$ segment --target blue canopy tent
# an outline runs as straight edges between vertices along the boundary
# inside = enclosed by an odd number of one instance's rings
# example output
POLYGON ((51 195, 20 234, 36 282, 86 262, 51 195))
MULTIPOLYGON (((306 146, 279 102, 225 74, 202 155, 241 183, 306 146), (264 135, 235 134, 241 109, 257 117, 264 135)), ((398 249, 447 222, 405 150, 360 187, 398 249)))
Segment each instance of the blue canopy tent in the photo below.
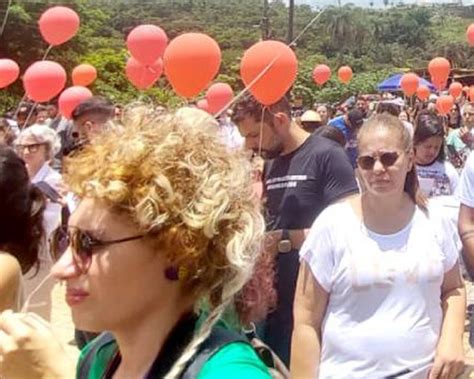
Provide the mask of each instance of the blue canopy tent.
MULTIPOLYGON (((390 77, 384 81, 378 84, 377 88, 381 92, 401 91, 402 90, 400 84, 403 74, 397 74, 390 77)), ((435 92, 436 90, 432 83, 422 78, 420 78, 420 85, 424 85, 428 87, 431 91, 435 92)))

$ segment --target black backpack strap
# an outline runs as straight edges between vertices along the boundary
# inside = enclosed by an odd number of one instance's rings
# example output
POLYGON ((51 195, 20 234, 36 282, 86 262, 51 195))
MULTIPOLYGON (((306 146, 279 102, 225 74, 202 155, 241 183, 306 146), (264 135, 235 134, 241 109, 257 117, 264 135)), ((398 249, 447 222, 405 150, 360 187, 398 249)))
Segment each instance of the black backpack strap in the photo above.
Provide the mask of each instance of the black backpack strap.
POLYGON ((91 368, 93 360, 99 350, 105 345, 115 340, 111 333, 106 332, 101 334, 93 340, 91 347, 80 361, 78 365, 76 379, 89 379, 89 375, 91 368))
POLYGON ((248 344, 250 347, 249 341, 243 336, 231 331, 219 327, 215 327, 208 338, 203 342, 193 359, 182 374, 181 379, 194 379, 198 377, 200 372, 207 361, 219 351, 226 346, 232 343, 239 342, 248 344))

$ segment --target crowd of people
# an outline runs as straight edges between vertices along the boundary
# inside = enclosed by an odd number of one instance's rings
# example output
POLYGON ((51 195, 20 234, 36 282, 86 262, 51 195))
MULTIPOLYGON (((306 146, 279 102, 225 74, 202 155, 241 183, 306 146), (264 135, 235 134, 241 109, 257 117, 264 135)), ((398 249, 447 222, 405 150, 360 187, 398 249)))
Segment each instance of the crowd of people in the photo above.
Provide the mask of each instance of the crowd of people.
MULTIPOLYGON (((404 101, 389 94, 375 98, 360 96, 335 107, 318 103, 309 109, 294 109, 286 97, 267 107, 248 94, 237 100, 225 114, 214 117, 192 106, 173 110, 138 103, 123 108, 97 96, 78 104, 70 121, 58 114, 56 105, 37 107, 26 102, 0 120, 0 378, 203 378, 455 378, 464 371, 463 333, 466 316, 466 281, 474 271, 474 144, 474 105, 463 94, 446 117, 437 113, 434 96, 427 102, 404 101), (51 293, 56 280, 65 283, 66 297, 76 329, 75 342, 82 351, 78 362, 70 362, 51 329, 51 293)), ((474 321, 470 341, 474 345, 474 321)))

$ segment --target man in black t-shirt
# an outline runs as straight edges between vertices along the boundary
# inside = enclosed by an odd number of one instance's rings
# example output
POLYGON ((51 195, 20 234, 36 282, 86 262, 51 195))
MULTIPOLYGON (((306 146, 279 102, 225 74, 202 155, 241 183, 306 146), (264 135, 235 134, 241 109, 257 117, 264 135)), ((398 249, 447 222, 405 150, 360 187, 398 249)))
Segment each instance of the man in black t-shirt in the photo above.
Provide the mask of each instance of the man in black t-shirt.
POLYGON ((245 140, 245 146, 266 159, 263 178, 267 232, 265 247, 275 253, 276 259, 278 304, 274 312, 268 315, 264 328, 262 338, 280 357, 288 365, 289 361, 293 323, 293 302, 299 263, 298 252, 305 238, 305 232, 312 224, 314 220, 326 206, 358 191, 353 169, 343 148, 335 142, 317 135, 310 135, 291 120, 291 109, 288 101, 284 98, 272 106, 264 108, 252 96, 245 96, 234 105, 233 119, 245 140))

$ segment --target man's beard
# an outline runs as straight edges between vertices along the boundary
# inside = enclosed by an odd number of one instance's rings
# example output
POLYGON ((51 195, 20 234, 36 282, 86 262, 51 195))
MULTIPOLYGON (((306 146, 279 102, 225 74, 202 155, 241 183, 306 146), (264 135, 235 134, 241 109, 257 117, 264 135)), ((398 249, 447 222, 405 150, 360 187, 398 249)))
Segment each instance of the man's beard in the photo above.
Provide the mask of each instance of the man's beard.
MULTIPOLYGON (((283 146, 281 145, 277 145, 275 148, 267 150, 263 149, 261 150, 260 155, 263 159, 268 160, 274 159, 280 156, 283 150, 283 146)), ((255 150, 255 154, 257 154, 258 156, 259 151, 257 150, 255 150)))

